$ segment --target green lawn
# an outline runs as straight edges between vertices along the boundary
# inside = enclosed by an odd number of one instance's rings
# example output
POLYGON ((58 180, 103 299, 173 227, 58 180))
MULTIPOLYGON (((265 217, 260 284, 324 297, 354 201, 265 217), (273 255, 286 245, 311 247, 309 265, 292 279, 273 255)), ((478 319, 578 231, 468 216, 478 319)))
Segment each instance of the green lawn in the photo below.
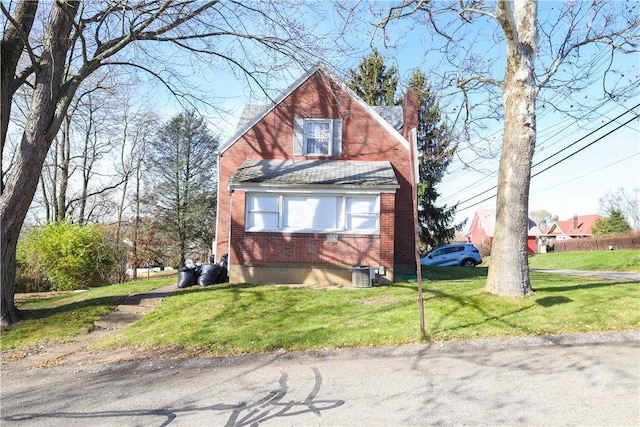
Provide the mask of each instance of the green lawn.
POLYGON ((190 289, 172 297, 137 324, 101 343, 105 346, 142 346, 150 348, 178 347, 209 354, 228 354, 286 350, 297 350, 365 346, 375 346, 488 337, 551 334, 611 330, 634 329, 640 327, 640 289, 637 284, 570 278, 537 273, 531 275, 536 294, 522 299, 500 298, 483 292, 486 269, 438 268, 425 270, 425 276, 455 275, 456 269, 465 279, 425 279, 424 288, 426 337, 420 336, 416 283, 399 283, 389 286, 364 289, 320 290, 269 285, 257 286, 222 286, 206 289, 190 289), (469 269, 475 273, 475 277, 469 277, 469 269))
POLYGON ((549 268, 564 269, 587 270, 622 271, 640 271, 640 250, 616 250, 612 251, 572 252, 565 252, 542 254, 534 254, 529 257, 529 264, 531 268, 549 268))
POLYGON ((63 342, 76 335, 88 332, 93 326, 94 321, 109 312, 113 307, 121 302, 127 295, 147 291, 175 282, 175 276, 171 278, 144 280, 118 285, 105 286, 85 291, 67 292, 21 295, 16 294, 16 303, 21 312, 22 320, 7 330, 3 330, 0 345, 0 350, 36 345, 46 342, 63 342))
MULTIPOLYGON (((372 288, 317 289, 270 285, 255 286, 222 284, 206 288, 195 287, 178 291, 140 321, 96 343, 101 348, 124 346, 155 349, 184 349, 195 353, 216 355, 271 351, 390 345, 428 341, 432 342, 473 338, 638 329, 640 325, 640 284, 531 272, 535 294, 519 299, 497 297, 483 292, 487 271, 486 267, 470 268, 431 268, 423 269, 425 320, 425 337, 420 334, 417 285, 414 281, 372 288)), ((89 330, 93 321, 129 293, 142 291, 176 282, 175 277, 106 287, 78 293, 70 293, 20 301, 21 306, 28 318, 2 333, 2 350, 66 339, 89 330)), ((547 260, 563 254, 532 256, 532 260, 547 260)), ((575 268, 564 264, 561 268, 575 268)))

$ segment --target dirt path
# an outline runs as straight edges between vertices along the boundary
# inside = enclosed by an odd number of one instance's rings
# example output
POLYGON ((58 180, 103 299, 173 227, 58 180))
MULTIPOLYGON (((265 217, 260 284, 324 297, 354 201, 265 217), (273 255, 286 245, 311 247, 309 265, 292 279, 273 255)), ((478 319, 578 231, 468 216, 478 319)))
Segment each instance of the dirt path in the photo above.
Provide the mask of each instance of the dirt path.
MULTIPOLYGON (((128 296, 123 303, 117 306, 107 315, 97 320, 94 324, 94 328, 88 333, 75 336, 64 343, 50 343, 2 352, 0 363, 1 369, 30 369, 57 366, 75 366, 108 363, 113 363, 125 361, 164 358, 168 356, 167 352, 161 353, 154 353, 134 348, 122 348, 100 351, 90 348, 94 342, 116 333, 155 309, 158 304, 166 297, 179 290, 173 285, 169 285, 147 292, 128 296)), ((172 352, 171 357, 180 357, 180 352, 172 352)))

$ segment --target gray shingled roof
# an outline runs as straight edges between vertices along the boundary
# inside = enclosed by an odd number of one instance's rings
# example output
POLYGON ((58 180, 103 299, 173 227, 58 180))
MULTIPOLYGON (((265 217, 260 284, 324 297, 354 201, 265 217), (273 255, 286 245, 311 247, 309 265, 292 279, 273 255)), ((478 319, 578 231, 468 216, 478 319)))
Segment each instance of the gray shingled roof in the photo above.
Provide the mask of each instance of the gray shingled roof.
POLYGON ((401 132, 402 130, 404 117, 403 116, 403 106, 373 106, 372 109, 378 113, 382 118, 394 127, 397 131, 401 132))
POLYGON ((229 183, 230 188, 241 188, 249 186, 301 186, 305 187, 322 186, 340 186, 394 189, 400 187, 390 162, 386 161, 356 161, 334 160, 308 160, 298 161, 292 160, 272 159, 270 160, 246 160, 231 177, 229 183))
POLYGON ((241 131, 244 128, 253 120, 257 117, 262 115, 269 109, 274 105, 271 103, 263 103, 259 104, 246 104, 239 118, 236 128, 234 132, 237 133, 241 131))

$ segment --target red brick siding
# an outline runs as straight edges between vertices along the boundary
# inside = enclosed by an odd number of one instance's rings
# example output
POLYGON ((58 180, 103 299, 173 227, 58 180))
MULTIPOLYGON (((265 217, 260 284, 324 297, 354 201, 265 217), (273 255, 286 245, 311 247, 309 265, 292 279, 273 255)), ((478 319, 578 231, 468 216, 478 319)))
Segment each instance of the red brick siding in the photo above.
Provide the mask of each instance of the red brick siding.
POLYGON ((328 243, 326 234, 317 234, 265 233, 249 232, 244 234, 243 252, 238 261, 242 263, 291 263, 314 264, 371 265, 377 265, 381 263, 378 256, 379 252, 380 240, 379 236, 339 235, 338 243, 328 243))
POLYGON ((228 253, 229 205, 228 179, 245 159, 305 159, 306 156, 293 156, 293 117, 316 118, 339 118, 343 120, 342 157, 326 157, 326 159, 359 160, 373 161, 386 160, 391 162, 401 187, 395 194, 385 194, 381 196, 380 236, 340 235, 338 244, 328 244, 324 234, 244 233, 244 191, 236 191, 233 195, 232 212, 233 224, 230 262, 279 262, 275 258, 289 262, 339 263, 359 265, 379 263, 393 269, 394 265, 410 265, 414 264, 413 213, 410 180, 409 150, 403 146, 359 104, 332 82, 328 81, 319 71, 303 83, 253 127, 230 146, 222 155, 220 161, 217 254, 228 253), (291 257, 283 257, 281 253, 289 253, 291 257), (284 243, 281 247, 275 242, 284 243))

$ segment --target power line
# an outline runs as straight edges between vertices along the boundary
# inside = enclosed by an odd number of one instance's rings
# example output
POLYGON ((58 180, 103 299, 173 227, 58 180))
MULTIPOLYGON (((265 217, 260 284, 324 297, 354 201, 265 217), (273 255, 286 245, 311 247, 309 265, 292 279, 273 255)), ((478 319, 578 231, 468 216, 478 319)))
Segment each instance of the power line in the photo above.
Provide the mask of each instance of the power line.
MULTIPOLYGON (((457 177, 463 174, 470 168, 485 175, 471 185, 479 185, 495 176, 498 172, 484 173, 471 165, 483 160, 490 160, 478 154, 476 157, 466 161, 460 159, 461 165, 450 171, 447 175, 447 182, 455 181, 457 177)), ((549 148, 556 143, 544 145, 565 130, 576 124, 577 120, 571 120, 571 123, 564 125, 562 121, 559 121, 547 128, 538 132, 538 141, 536 144, 536 151, 540 153, 543 148, 549 148), (562 128, 540 141, 543 133, 550 131, 558 126, 562 126, 562 128)), ((591 113, 596 113, 606 119, 606 113, 597 113, 597 110, 610 103, 616 101, 612 98, 607 98, 603 101, 594 107, 589 107, 591 113)), ((465 193, 468 187, 465 187, 441 197, 443 202, 448 202, 453 199, 459 194, 465 193)), ((623 93, 636 86, 640 79, 630 83, 624 90, 623 93)), ((543 116, 552 111, 550 109, 546 109, 538 116, 538 120, 543 116)), ((499 129, 488 136, 494 136, 500 132, 499 129)), ((609 120, 608 124, 620 117, 620 116, 609 120)), ((568 146, 553 155, 556 155, 569 147, 568 146)), ((546 159, 533 166, 536 166, 549 159, 546 159)), ((470 199, 472 199, 485 193, 481 193, 470 199)), ((556 97, 561 96, 558 93, 556 97)), ((618 106, 626 107, 618 104, 618 106)), ((637 108, 637 105, 632 108, 637 108)))
POLYGON ((546 191, 574 181, 580 179, 584 177, 603 170, 607 168, 615 165, 619 163, 623 162, 636 156, 640 156, 640 151, 631 155, 618 160, 584 174, 558 184, 539 190, 531 194, 536 194, 541 193, 546 191))
MULTIPOLYGON (((599 141, 603 139, 604 137, 608 136, 614 132, 625 126, 629 123, 640 117, 640 116, 636 115, 624 123, 620 125, 614 129, 608 132, 602 136, 571 154, 556 162, 542 170, 532 175, 531 178, 532 178, 548 170, 562 162, 570 158, 599 141)), ((539 162, 536 166, 540 164, 539 162)))
MULTIPOLYGON (((574 124, 574 120, 570 123, 565 125, 561 129, 542 141, 538 141, 535 145, 538 152, 544 145, 544 144, 549 141, 574 124)), ((442 202, 448 202, 453 199, 459 194, 465 193, 468 187, 465 187, 448 194, 442 198, 442 202)), ((479 185, 497 175, 497 170, 485 175, 472 184, 472 186, 479 185)), ((460 167, 459 169, 449 173, 448 176, 448 180, 453 180, 462 174, 464 174, 467 167, 460 167)), ((612 102, 612 98, 610 98, 591 109, 591 113, 595 113, 600 108, 610 102, 612 102)), ((582 138, 583 139, 589 136, 594 132, 596 132, 625 114, 623 113, 613 119, 609 119, 609 122, 582 138)), ((557 123, 547 128, 543 131, 538 132, 538 138, 544 132, 558 126, 562 125, 562 121, 557 123)), ((475 196, 458 203, 463 203, 478 197, 495 188, 495 186, 475 196)), ((549 158, 556 155, 579 142, 579 140, 550 156, 549 158)), ((482 159, 478 155, 476 158, 464 163, 470 165, 482 159)), ((548 158, 532 166, 534 167, 547 160, 548 158)), ((601 116, 607 118, 604 114, 600 113, 601 116)), ((639 104, 633 107, 634 108, 638 107, 639 104)), ((494 135, 498 132, 495 132, 491 135, 494 135)))
MULTIPOLYGON (((590 143, 576 151, 531 176, 533 178, 567 160, 587 148, 591 146, 625 126, 640 116, 636 115, 605 134, 599 137, 590 143)), ((458 212, 471 208, 496 197, 496 193, 490 196, 466 207, 458 208, 458 212)), ((497 188, 497 184, 491 188, 461 202, 460 204, 474 199, 484 194, 497 188)), ((628 111, 617 117, 606 124, 591 132, 588 136, 610 124, 615 120, 633 110, 628 110, 628 111)), ((568 146, 533 166, 536 166, 554 156, 558 154, 570 146, 568 146)), ((585 138, 586 136, 569 145, 571 146, 585 138)), ((639 104, 632 108, 637 108, 640 104, 639 104)))
MULTIPOLYGON (((564 151, 604 128, 605 127, 614 122, 623 116, 635 109, 640 107, 640 103, 622 113, 607 123, 595 129, 579 139, 554 153, 546 158, 538 162, 531 167, 533 168, 543 163, 553 157, 564 151)), ((637 115, 622 125, 612 131, 612 132, 617 130, 640 116, 637 115)), ((582 149, 590 146, 588 145, 582 149)), ((607 136, 608 134, 603 135, 607 136)), ((597 142, 597 140, 593 142, 597 142)), ((575 153, 580 151, 580 150, 575 153)))

